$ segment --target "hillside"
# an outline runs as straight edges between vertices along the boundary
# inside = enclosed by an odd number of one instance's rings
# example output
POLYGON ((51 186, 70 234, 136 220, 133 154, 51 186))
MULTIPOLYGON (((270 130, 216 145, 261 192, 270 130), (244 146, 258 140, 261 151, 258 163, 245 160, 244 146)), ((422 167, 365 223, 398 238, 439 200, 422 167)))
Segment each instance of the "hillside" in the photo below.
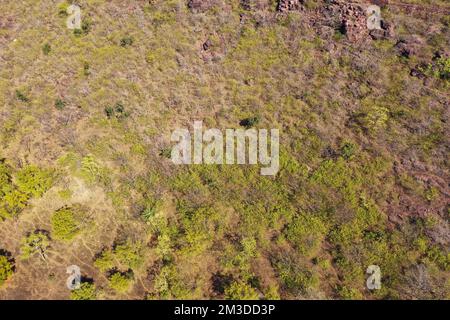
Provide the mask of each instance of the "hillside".
POLYGON ((0 1, 0 299, 450 299, 450 173, 449 169, 450 73, 450 2, 446 0, 408 1, 268 0, 76 0, 81 10, 81 29, 67 28, 69 0, 0 1), (202 121, 204 129, 279 129, 280 169, 274 176, 260 175, 261 165, 211 164, 176 165, 171 161, 172 133, 179 128, 193 128, 194 121, 202 121), (366 8, 372 3, 381 7, 381 29, 368 30, 366 8), (368 266, 380 266, 382 288, 370 291, 366 286, 368 266), (70 265, 81 268, 81 288, 70 292, 66 285, 70 265))

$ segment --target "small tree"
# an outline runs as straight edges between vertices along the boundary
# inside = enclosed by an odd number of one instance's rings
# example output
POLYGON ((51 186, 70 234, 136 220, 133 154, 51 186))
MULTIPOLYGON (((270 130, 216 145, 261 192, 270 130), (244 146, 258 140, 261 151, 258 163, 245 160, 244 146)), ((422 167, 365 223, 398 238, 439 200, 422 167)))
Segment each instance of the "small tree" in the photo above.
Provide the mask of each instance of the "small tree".
POLYGON ((22 240, 21 251, 22 255, 21 256, 22 259, 27 259, 36 254, 39 254, 43 260, 46 260, 46 251, 50 244, 49 238, 46 232, 42 231, 36 231, 27 237, 22 240))

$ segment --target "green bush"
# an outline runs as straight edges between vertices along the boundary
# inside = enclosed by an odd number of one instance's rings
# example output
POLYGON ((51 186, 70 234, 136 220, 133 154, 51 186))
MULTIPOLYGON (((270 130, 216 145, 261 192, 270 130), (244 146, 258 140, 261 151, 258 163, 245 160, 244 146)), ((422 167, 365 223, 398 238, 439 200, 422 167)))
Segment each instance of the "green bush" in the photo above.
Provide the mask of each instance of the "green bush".
POLYGON ((131 286, 133 282, 133 274, 130 272, 126 273, 114 272, 109 278, 109 286, 113 289, 121 293, 125 293, 129 291, 131 286))
POLYGON ((7 257, 3 255, 0 255, 0 286, 1 286, 6 282, 4 281, 8 280, 13 273, 13 264, 9 261, 7 257))
POLYGON ((257 117, 249 117, 251 118, 247 118, 240 121, 240 125, 246 128, 247 129, 249 129, 255 126, 259 123, 259 118, 257 117))
POLYGON ((351 159, 354 155, 357 149, 357 146, 354 144, 350 142, 344 142, 341 147, 340 149, 340 153, 343 158, 347 160, 351 159))
POLYGON ((24 93, 19 90, 16 90, 16 96, 19 101, 24 102, 29 102, 30 100, 24 93))
POLYGON ((185 299, 192 298, 192 293, 186 283, 186 279, 181 276, 179 270, 172 264, 167 264, 161 268, 159 274, 155 277, 154 284, 154 290, 155 292, 151 294, 154 298, 159 299, 185 299))
POLYGON ((83 65, 83 73, 85 76, 89 76, 91 74, 90 70, 90 66, 88 62, 85 62, 83 65))
POLYGON ((302 214, 295 219, 288 227, 287 232, 287 239, 292 242, 302 255, 313 256, 320 248, 320 246, 326 235, 327 228, 323 221, 318 217, 311 214, 302 214))
POLYGON ((58 98, 58 99, 55 100, 55 108, 59 110, 63 110, 66 104, 63 100, 58 98))
POLYGON ((12 189, 3 196, 2 203, 0 203, 0 218, 6 219, 7 218, 17 217, 21 211, 25 208, 29 199, 28 195, 16 189, 12 189))
POLYGON ((65 241, 72 240, 75 236, 79 234, 81 230, 80 222, 77 216, 79 213, 75 212, 75 209, 69 207, 65 207, 56 211, 53 215, 51 219, 52 227, 53 231, 52 233, 55 239, 63 240, 65 241))
POLYGON ((132 37, 127 36, 127 37, 122 38, 120 41, 120 45, 123 47, 131 46, 132 45, 134 41, 132 37))
POLYGON ((124 106, 122 103, 118 102, 114 105, 114 107, 109 106, 105 108, 105 113, 108 119, 112 119, 115 118, 118 120, 122 120, 126 118, 130 115, 129 112, 126 111, 124 106))
POLYGON ((50 53, 51 49, 51 48, 50 44, 47 43, 43 45, 42 50, 44 55, 48 55, 50 53))
POLYGON ((225 289, 225 298, 228 300, 258 300, 259 298, 258 292, 253 288, 249 285, 243 282, 233 282, 232 284, 225 289))
POLYGON ((14 180, 12 174, 12 169, 7 166, 3 161, 0 161, 0 219, 3 219, 15 217, 26 207, 29 199, 34 196, 39 197, 52 186, 52 176, 49 170, 42 170, 35 166, 27 166, 15 174, 14 180))
POLYGON ((18 189, 24 193, 35 197, 39 197, 43 195, 52 185, 53 180, 51 172, 48 170, 41 169, 35 166, 28 166, 18 172, 16 176, 16 182, 18 189))
POLYGON ((76 289, 71 292, 70 297, 71 300, 96 300, 97 296, 96 288, 94 284, 92 283, 86 282, 82 282, 79 289, 76 289))
POLYGON ((307 294, 318 286, 319 282, 317 275, 312 272, 306 265, 300 261, 298 256, 291 256, 287 255, 289 256, 282 257, 275 261, 275 270, 277 271, 285 289, 294 294, 295 295, 303 295, 307 294))
POLYGON ((140 243, 134 243, 128 240, 126 243, 117 245, 114 249, 114 255, 121 266, 131 269, 135 269, 139 267, 143 262, 142 255, 141 251, 142 251, 140 243))
POLYGON ((364 297, 363 296, 360 291, 354 288, 345 287, 344 285, 344 287, 340 287, 338 290, 338 293, 342 299, 347 300, 360 300, 364 297))
POLYGON ((111 250, 104 250, 100 255, 94 262, 94 264, 100 271, 105 272, 109 270, 114 268, 115 264, 114 259, 114 255, 111 250))

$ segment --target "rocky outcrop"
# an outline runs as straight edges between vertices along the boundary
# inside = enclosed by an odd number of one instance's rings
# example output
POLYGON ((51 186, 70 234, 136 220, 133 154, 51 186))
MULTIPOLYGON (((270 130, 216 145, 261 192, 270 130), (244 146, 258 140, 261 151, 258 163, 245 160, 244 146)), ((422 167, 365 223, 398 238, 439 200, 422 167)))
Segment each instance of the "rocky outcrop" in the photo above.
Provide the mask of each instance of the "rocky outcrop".
POLYGON ((216 2, 215 0, 189 0, 187 6, 188 4, 188 8, 193 12, 202 12, 206 11, 212 7, 216 2))
POLYGON ((419 52, 421 47, 424 45, 425 41, 424 39, 417 35, 413 35, 406 38, 400 40, 395 46, 400 55, 405 57, 408 58, 412 56, 415 56, 419 52))
POLYGON ((395 36, 395 29, 394 25, 383 20, 381 22, 381 29, 375 29, 370 31, 370 36, 375 40, 385 39, 392 38, 395 36))
MULTIPOLYGON (((330 0, 329 3, 320 10, 320 14, 322 18, 321 24, 337 29, 340 29, 342 33, 344 33, 349 41, 354 42, 358 42, 373 39, 382 39, 391 38, 395 36, 394 24, 381 20, 381 29, 377 29, 369 30, 368 25, 368 16, 366 11, 370 2, 363 5, 357 4, 350 4, 346 1, 338 0, 330 0)), ((372 4, 376 4, 380 6, 387 5, 388 1, 371 1, 372 4)))
POLYGON ((301 5, 302 1, 300 0, 279 0, 277 7, 277 11, 282 12, 292 11, 301 9, 301 5))
POLYGON ((366 37, 369 33, 367 26, 367 17, 363 8, 359 6, 350 4, 345 6, 343 10, 342 27, 342 31, 347 37, 350 41, 355 42, 359 41, 366 37))
POLYGON ((241 6, 244 10, 253 11, 265 10, 269 8, 269 0, 241 0, 241 6))

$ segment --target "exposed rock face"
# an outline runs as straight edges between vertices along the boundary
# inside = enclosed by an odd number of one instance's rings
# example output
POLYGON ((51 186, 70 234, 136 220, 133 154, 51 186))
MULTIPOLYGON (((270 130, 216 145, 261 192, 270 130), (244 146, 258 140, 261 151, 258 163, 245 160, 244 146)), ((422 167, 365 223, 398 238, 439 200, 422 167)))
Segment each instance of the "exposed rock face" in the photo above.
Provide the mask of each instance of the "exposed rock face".
POLYGON ((424 40, 420 37, 416 35, 413 35, 399 41, 396 45, 396 49, 398 50, 399 54, 403 56, 408 58, 415 55, 419 52, 420 47, 424 45, 424 40))
POLYGON ((365 12, 361 7, 354 5, 345 5, 343 12, 342 26, 342 30, 350 41, 355 42, 359 41, 366 37, 368 34, 367 22, 367 18, 365 12))
MULTIPOLYGON (((394 25, 385 21, 381 20, 381 29, 369 30, 367 24, 368 20, 368 16, 366 12, 368 4, 364 5, 354 4, 349 4, 348 2, 340 0, 330 0, 329 4, 325 6, 320 12, 323 18, 322 23, 331 27, 338 28, 344 33, 349 41, 354 42, 358 42, 372 38, 373 39, 381 39, 390 38, 395 35, 394 29, 394 25)), ((387 4, 387 1, 371 1, 371 3, 381 6, 387 4)))
POLYGON ((269 0, 241 0, 241 5, 244 10, 253 11, 263 10, 268 9, 269 5, 269 0))
POLYGON ((188 3, 188 7, 191 11, 196 12, 203 12, 211 8, 215 3, 215 1, 213 0, 189 0, 188 3))
POLYGON ((277 8, 278 11, 283 12, 291 11, 295 10, 299 10, 301 7, 301 1, 299 0, 279 0, 277 8))
POLYGON ((381 28, 383 29, 378 29, 370 30, 370 36, 375 40, 386 39, 391 38, 395 36, 395 29, 393 24, 383 21, 381 23, 381 28))

